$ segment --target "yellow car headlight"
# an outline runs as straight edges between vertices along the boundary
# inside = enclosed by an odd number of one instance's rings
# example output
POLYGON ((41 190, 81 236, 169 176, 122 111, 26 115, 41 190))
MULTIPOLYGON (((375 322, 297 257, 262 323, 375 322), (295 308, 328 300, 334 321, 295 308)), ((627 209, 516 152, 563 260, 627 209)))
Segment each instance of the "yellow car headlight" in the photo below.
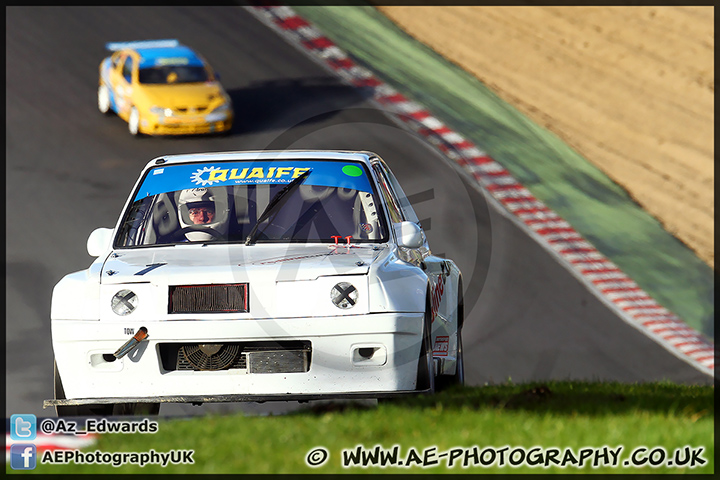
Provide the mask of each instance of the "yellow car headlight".
POLYGON ((232 112, 229 104, 225 103, 217 107, 210 113, 205 117, 205 120, 210 123, 220 121, 224 121, 229 118, 232 112))
POLYGON ((225 103, 215 108, 212 112, 213 113, 222 113, 226 112, 230 110, 230 105, 227 103, 225 103))

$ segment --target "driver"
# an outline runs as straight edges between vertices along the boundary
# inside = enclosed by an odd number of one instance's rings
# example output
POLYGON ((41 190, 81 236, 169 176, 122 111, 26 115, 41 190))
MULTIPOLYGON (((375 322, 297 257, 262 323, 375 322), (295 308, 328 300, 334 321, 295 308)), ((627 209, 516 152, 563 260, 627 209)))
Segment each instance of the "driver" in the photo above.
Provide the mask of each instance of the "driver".
POLYGON ((211 223, 215 215, 215 208, 213 202, 208 204, 201 204, 198 206, 188 208, 188 211, 190 218, 194 224, 207 224, 211 223))
POLYGON ((185 233, 185 237, 190 241, 210 241, 226 235, 228 230, 227 217, 227 199, 222 195, 207 188, 194 188, 181 191, 178 200, 179 221, 185 233))

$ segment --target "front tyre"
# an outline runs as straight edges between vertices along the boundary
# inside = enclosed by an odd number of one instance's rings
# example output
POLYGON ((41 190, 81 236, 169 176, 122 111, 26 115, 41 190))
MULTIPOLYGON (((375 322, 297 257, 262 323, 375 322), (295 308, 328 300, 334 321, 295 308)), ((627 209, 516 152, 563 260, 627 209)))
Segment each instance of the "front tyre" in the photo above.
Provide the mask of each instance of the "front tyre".
POLYGON ((422 344, 418 361, 418 365, 416 385, 416 390, 421 391, 425 391, 428 393, 434 393, 435 389, 435 374, 432 347, 431 320, 431 315, 429 305, 428 305, 425 313, 422 344))
POLYGON ((134 136, 140 136, 140 132, 139 128, 140 122, 140 115, 136 107, 133 106, 131 109, 128 120, 128 129, 130 134, 134 136))
MULTIPOLYGON (((154 415, 159 415, 160 403, 121 403, 119 404, 74 405, 66 406, 56 406, 56 413, 58 417, 83 416, 101 417, 115 415, 133 415, 137 416, 154 415)), ((59 375, 56 363, 54 361, 54 399, 66 399, 66 397, 60 376, 59 375)))
POLYGON ((464 322, 464 302, 462 280, 458 284, 458 291, 459 289, 457 308, 457 339, 456 362, 456 370, 454 375, 439 375, 436 381, 436 388, 438 392, 454 385, 464 385, 465 381, 464 374, 464 361, 462 341, 462 337, 461 333, 464 322))
POLYGON ((108 114, 111 108, 109 91, 106 85, 102 84, 98 86, 98 107, 99 111, 103 114, 108 114))
POLYGON ((464 365, 462 344, 461 329, 458 329, 457 336, 456 370, 455 374, 451 375, 439 375, 436 380, 436 391, 442 391, 455 385, 464 385, 465 381, 464 376, 464 365))
MULTIPOLYGON (((113 405, 99 404, 97 405, 82 405, 56 406, 56 413, 58 417, 78 416, 107 416, 113 414, 113 405)), ((57 367, 56 362, 54 362, 54 399, 66 399, 66 397, 60 376, 57 367)))

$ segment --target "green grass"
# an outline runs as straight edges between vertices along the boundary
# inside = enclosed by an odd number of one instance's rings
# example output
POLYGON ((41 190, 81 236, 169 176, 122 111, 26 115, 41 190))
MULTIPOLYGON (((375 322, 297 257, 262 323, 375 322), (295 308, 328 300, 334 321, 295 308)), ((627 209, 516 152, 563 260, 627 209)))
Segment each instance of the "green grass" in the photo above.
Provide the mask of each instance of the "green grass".
POLYGON ((193 465, 158 466, 38 465, 37 473, 405 473, 714 473, 714 388, 707 386, 682 386, 666 383, 626 385, 573 382, 548 382, 543 384, 503 385, 458 388, 431 396, 408 397, 382 402, 375 406, 347 403, 324 405, 285 416, 249 417, 240 415, 179 419, 162 419, 156 434, 105 434, 87 451, 122 452, 168 451, 174 449, 192 449, 193 465), (447 468, 447 458, 438 459, 437 455, 455 448, 471 449, 475 446, 481 451, 487 447, 531 448, 559 449, 561 459, 568 448, 577 456, 584 447, 622 449, 619 456, 621 465, 637 447, 663 447, 670 456, 678 447, 705 448, 700 456, 708 462, 693 469, 672 467, 590 466, 588 459, 582 468, 575 466, 498 466, 498 461, 487 467, 481 465, 461 467, 461 455, 453 468, 447 468), (440 461, 434 467, 341 467, 342 451, 355 449, 359 444, 370 450, 377 445, 389 450, 398 445, 400 459, 408 458, 413 448, 422 457, 424 449, 435 447, 434 457, 440 461), (308 452, 321 445, 330 452, 325 465, 313 469, 304 462, 308 452))

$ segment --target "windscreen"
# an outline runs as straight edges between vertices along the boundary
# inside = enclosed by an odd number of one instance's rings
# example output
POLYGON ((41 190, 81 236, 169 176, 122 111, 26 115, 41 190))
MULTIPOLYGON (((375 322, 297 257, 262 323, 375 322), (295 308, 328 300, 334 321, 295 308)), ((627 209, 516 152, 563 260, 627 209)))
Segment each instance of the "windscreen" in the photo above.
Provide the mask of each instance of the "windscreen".
POLYGON ((348 243, 375 243, 388 241, 388 230, 366 167, 361 163, 324 160, 280 160, 200 163, 159 166, 148 170, 123 217, 115 246, 119 248, 158 245, 170 245, 188 242, 243 243, 252 232, 253 243, 348 243), (255 228, 257 221, 264 213, 266 218, 255 228))
POLYGON ((142 84, 171 84, 194 83, 205 82, 209 80, 209 76, 207 70, 202 66, 188 66, 166 65, 147 68, 140 68, 138 74, 139 76, 138 81, 142 84))

